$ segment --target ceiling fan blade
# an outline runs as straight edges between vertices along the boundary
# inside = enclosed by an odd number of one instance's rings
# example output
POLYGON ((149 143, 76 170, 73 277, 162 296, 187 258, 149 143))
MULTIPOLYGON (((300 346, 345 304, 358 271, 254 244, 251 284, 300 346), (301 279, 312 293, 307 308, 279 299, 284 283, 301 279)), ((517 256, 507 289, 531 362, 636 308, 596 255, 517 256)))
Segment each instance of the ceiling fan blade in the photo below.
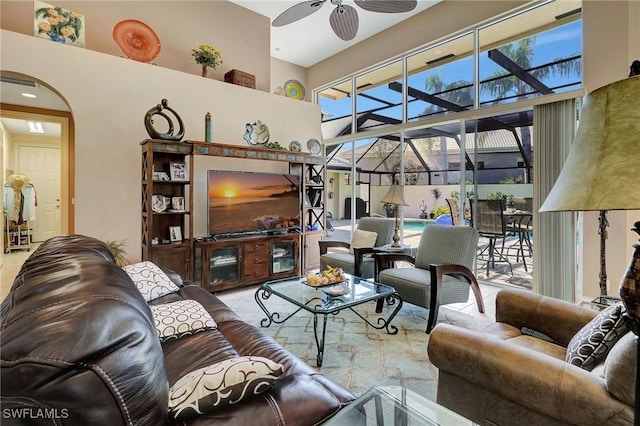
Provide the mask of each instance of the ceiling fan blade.
POLYGON ((391 13, 399 13, 411 11, 417 6, 417 0, 355 0, 356 5, 364 9, 372 12, 391 13))
POLYGON ((330 24, 335 34, 344 41, 348 41, 354 38, 357 34, 359 22, 356 9, 347 5, 338 5, 333 11, 330 16, 330 24))
POLYGON ((277 27, 283 26, 292 23, 312 14, 320 9, 326 0, 312 0, 310 1, 305 1, 297 4, 289 8, 283 12, 272 21, 272 26, 277 27))

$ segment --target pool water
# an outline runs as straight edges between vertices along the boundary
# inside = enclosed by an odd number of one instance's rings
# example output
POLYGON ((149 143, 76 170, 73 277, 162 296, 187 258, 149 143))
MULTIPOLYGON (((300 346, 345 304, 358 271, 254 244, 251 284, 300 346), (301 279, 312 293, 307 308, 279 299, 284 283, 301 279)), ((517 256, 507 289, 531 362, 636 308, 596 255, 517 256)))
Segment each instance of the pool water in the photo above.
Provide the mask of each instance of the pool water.
POLYGON ((403 222, 404 228, 405 231, 409 231, 422 232, 427 224, 428 222, 425 220, 406 220, 406 218, 403 222))

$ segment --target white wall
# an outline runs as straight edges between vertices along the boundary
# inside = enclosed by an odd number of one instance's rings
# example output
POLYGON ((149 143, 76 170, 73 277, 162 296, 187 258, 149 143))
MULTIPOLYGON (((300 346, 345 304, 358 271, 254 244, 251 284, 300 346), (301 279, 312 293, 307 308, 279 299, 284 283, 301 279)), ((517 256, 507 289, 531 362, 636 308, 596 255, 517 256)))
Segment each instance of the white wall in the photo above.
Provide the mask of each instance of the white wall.
MULTIPOLYGON (((222 52, 223 63, 215 70, 210 70, 209 77, 222 81, 225 73, 233 69, 237 69, 255 75, 258 90, 270 92, 270 23, 268 18, 227 1, 142 1, 76 0, 70 1, 58 0, 50 3, 85 15, 86 49, 118 56, 125 56, 112 37, 114 25, 123 20, 134 19, 144 22, 156 33, 161 45, 160 54, 151 61, 161 67, 201 75, 201 66, 196 63, 190 51, 202 44, 210 44, 222 52)), ((1 28, 33 36, 33 24, 34 2, 29 0, 0 1, 1 28)))
MULTIPOLYGON (((140 256, 141 212, 141 149, 139 143, 148 137, 143 122, 145 113, 165 98, 184 120, 186 130, 185 139, 204 140, 204 113, 212 112, 214 127, 214 142, 247 145, 242 138, 246 123, 260 119, 269 126, 272 139, 282 142, 320 138, 319 106, 194 75, 87 50, 63 45, 9 31, 1 30, 2 47, 0 57, 3 71, 19 73, 42 80, 59 92, 70 105, 75 125, 75 231, 105 240, 126 240, 128 254, 133 262, 140 256)), ((209 158, 196 161, 195 180, 196 199, 206 185, 206 168, 223 168, 231 165, 228 159, 209 158)), ((206 211, 197 201, 194 210, 194 229, 197 235, 206 234, 206 211)), ((251 164, 243 162, 240 167, 275 167, 265 162, 251 164)))
MULTIPOLYGON (((286 82, 290 80, 296 80, 305 85, 306 77, 306 69, 291 63, 271 57, 271 68, 270 72, 271 76, 270 92, 273 94, 277 87, 284 88, 286 82)), ((305 87, 306 91, 306 97, 302 100, 310 101, 312 97, 311 94, 311 90, 305 87)))

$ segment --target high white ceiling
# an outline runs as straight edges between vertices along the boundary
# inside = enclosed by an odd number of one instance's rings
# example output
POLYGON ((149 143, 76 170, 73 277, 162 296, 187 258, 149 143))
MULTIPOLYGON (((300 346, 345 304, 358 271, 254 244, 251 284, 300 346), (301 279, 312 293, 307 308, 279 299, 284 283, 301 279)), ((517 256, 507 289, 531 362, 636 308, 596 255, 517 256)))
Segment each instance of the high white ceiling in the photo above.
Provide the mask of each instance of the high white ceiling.
MULTIPOLYGON (((320 10, 298 21, 282 27, 271 27, 271 56, 306 68, 364 40, 425 10, 443 0, 418 0, 417 6, 413 11, 404 13, 382 13, 370 12, 359 7, 351 0, 344 0, 344 4, 352 6, 357 10, 359 21, 359 30, 355 38, 350 41, 344 41, 337 37, 332 30, 329 21, 329 16, 336 6, 328 0, 323 5, 320 10)), ((281 13, 290 7, 302 1, 276 0, 228 0, 238 5, 270 18, 271 22, 281 13)))

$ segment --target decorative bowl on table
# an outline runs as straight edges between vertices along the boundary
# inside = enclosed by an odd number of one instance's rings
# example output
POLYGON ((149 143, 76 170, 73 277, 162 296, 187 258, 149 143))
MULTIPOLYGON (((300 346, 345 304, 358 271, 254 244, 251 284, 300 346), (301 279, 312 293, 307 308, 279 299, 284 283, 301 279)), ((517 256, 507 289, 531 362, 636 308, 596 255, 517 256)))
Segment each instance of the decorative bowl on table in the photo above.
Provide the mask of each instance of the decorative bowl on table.
POLYGON ((345 282, 346 281, 346 277, 343 272, 342 268, 334 268, 330 266, 327 266, 327 269, 319 273, 307 273, 305 278, 307 278, 302 282, 305 284, 314 287, 318 287, 332 285, 345 282))
POLYGON ((329 286, 323 287, 320 290, 329 296, 336 297, 344 295, 348 293, 351 287, 345 281, 340 283, 329 286))

